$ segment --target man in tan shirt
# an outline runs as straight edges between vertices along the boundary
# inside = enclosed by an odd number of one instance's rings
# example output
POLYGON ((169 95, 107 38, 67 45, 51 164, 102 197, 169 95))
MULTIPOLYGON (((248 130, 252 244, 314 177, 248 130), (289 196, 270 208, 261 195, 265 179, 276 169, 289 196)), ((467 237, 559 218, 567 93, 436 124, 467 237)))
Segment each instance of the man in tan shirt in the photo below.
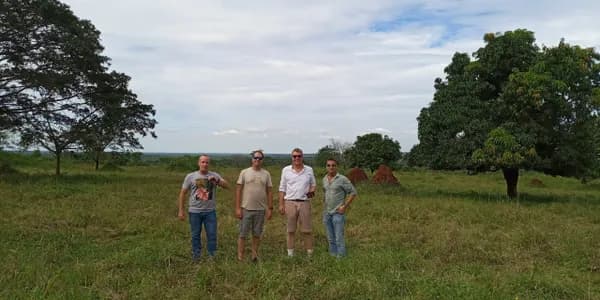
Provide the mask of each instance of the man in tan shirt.
POLYGON ((258 250, 264 226, 265 214, 267 220, 271 220, 273 206, 272 183, 270 173, 262 167, 264 156, 262 150, 257 150, 252 153, 252 167, 242 170, 237 181, 236 194, 236 217, 240 219, 240 231, 238 241, 238 248, 237 257, 240 262, 244 257, 245 240, 252 230, 252 262, 258 261, 258 250))

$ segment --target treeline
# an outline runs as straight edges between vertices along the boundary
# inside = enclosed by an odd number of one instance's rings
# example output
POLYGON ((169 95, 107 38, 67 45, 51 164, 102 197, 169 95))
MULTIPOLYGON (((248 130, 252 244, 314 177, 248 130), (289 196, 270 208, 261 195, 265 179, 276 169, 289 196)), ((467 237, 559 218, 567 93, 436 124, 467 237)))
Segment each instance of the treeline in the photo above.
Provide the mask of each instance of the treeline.
POLYGON ((143 148, 137 138, 148 135, 156 137, 153 130, 157 122, 154 118, 155 111, 152 105, 142 103, 129 88, 130 76, 110 69, 110 58, 102 54, 103 48, 100 42, 100 33, 91 22, 77 18, 66 4, 52 0, 0 0, 0 92, 0 146, 13 145, 24 149, 33 148, 45 149, 54 155, 56 162, 55 174, 60 174, 61 158, 66 151, 85 151, 92 157, 97 169, 105 149, 124 151, 143 148))
MULTIPOLYGON (((155 166, 164 167, 167 171, 184 172, 190 172, 198 169, 198 160, 199 154, 171 155, 149 154, 140 152, 105 152, 100 156, 103 163, 98 171, 120 171, 129 166, 155 166)), ((47 168, 54 160, 53 154, 37 150, 29 152, 0 152, 0 175, 9 175, 18 172, 17 168, 47 168)), ((242 154, 228 154, 224 155, 211 156, 211 164, 213 168, 227 168, 231 167, 241 169, 249 167, 251 162, 251 156, 242 154)), ((85 168, 93 163, 95 158, 92 153, 71 151, 67 151, 62 154, 63 163, 68 163, 70 166, 77 165, 77 169, 85 168)), ((281 168, 291 163, 290 155, 275 154, 273 155, 265 154, 264 166, 274 166, 281 168)), ((305 156, 305 163, 312 166, 315 162, 315 158, 311 153, 305 156)))

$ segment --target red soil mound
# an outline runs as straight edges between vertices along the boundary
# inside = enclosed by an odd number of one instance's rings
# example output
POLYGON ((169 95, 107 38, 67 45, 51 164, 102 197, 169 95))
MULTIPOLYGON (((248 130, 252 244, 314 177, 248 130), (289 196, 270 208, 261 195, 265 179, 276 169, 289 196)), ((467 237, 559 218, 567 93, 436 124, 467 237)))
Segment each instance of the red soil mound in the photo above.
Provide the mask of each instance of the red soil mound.
POLYGON ((381 164, 375 173, 372 179, 372 182, 378 184, 387 184, 398 185, 399 183, 396 177, 394 176, 392 171, 390 167, 381 164))
POLYGON ((366 181, 369 179, 368 178, 365 172, 360 168, 352 168, 348 173, 346 176, 353 184, 356 184, 360 182, 366 181))

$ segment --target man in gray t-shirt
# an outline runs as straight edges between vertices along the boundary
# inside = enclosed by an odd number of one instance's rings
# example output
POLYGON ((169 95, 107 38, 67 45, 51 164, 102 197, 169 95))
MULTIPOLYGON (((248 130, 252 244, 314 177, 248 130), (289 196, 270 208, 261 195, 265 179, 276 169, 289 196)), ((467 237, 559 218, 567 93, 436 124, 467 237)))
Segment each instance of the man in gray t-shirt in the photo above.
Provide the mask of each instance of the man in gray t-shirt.
POLYGON ((210 158, 206 155, 200 155, 198 162, 199 170, 188 174, 185 178, 179 195, 178 202, 179 209, 178 216, 180 220, 185 220, 184 201, 189 192, 188 203, 188 209, 189 221, 191 229, 192 255, 192 259, 196 261, 200 258, 201 250, 201 231, 203 226, 206 231, 207 239, 207 248, 209 256, 214 256, 217 248, 217 228, 216 205, 216 190, 217 186, 228 188, 229 186, 226 180, 217 173, 209 171, 210 158))

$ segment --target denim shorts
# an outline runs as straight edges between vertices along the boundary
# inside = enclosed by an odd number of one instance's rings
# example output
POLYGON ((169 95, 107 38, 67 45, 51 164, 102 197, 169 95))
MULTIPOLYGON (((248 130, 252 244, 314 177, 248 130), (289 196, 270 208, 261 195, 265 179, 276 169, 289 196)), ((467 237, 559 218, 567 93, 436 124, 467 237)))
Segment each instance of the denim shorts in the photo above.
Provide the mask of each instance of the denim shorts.
POLYGON ((242 218, 240 222, 240 231, 239 238, 246 238, 251 230, 254 237, 261 237, 263 231, 265 216, 265 210, 250 210, 242 209, 242 218))

